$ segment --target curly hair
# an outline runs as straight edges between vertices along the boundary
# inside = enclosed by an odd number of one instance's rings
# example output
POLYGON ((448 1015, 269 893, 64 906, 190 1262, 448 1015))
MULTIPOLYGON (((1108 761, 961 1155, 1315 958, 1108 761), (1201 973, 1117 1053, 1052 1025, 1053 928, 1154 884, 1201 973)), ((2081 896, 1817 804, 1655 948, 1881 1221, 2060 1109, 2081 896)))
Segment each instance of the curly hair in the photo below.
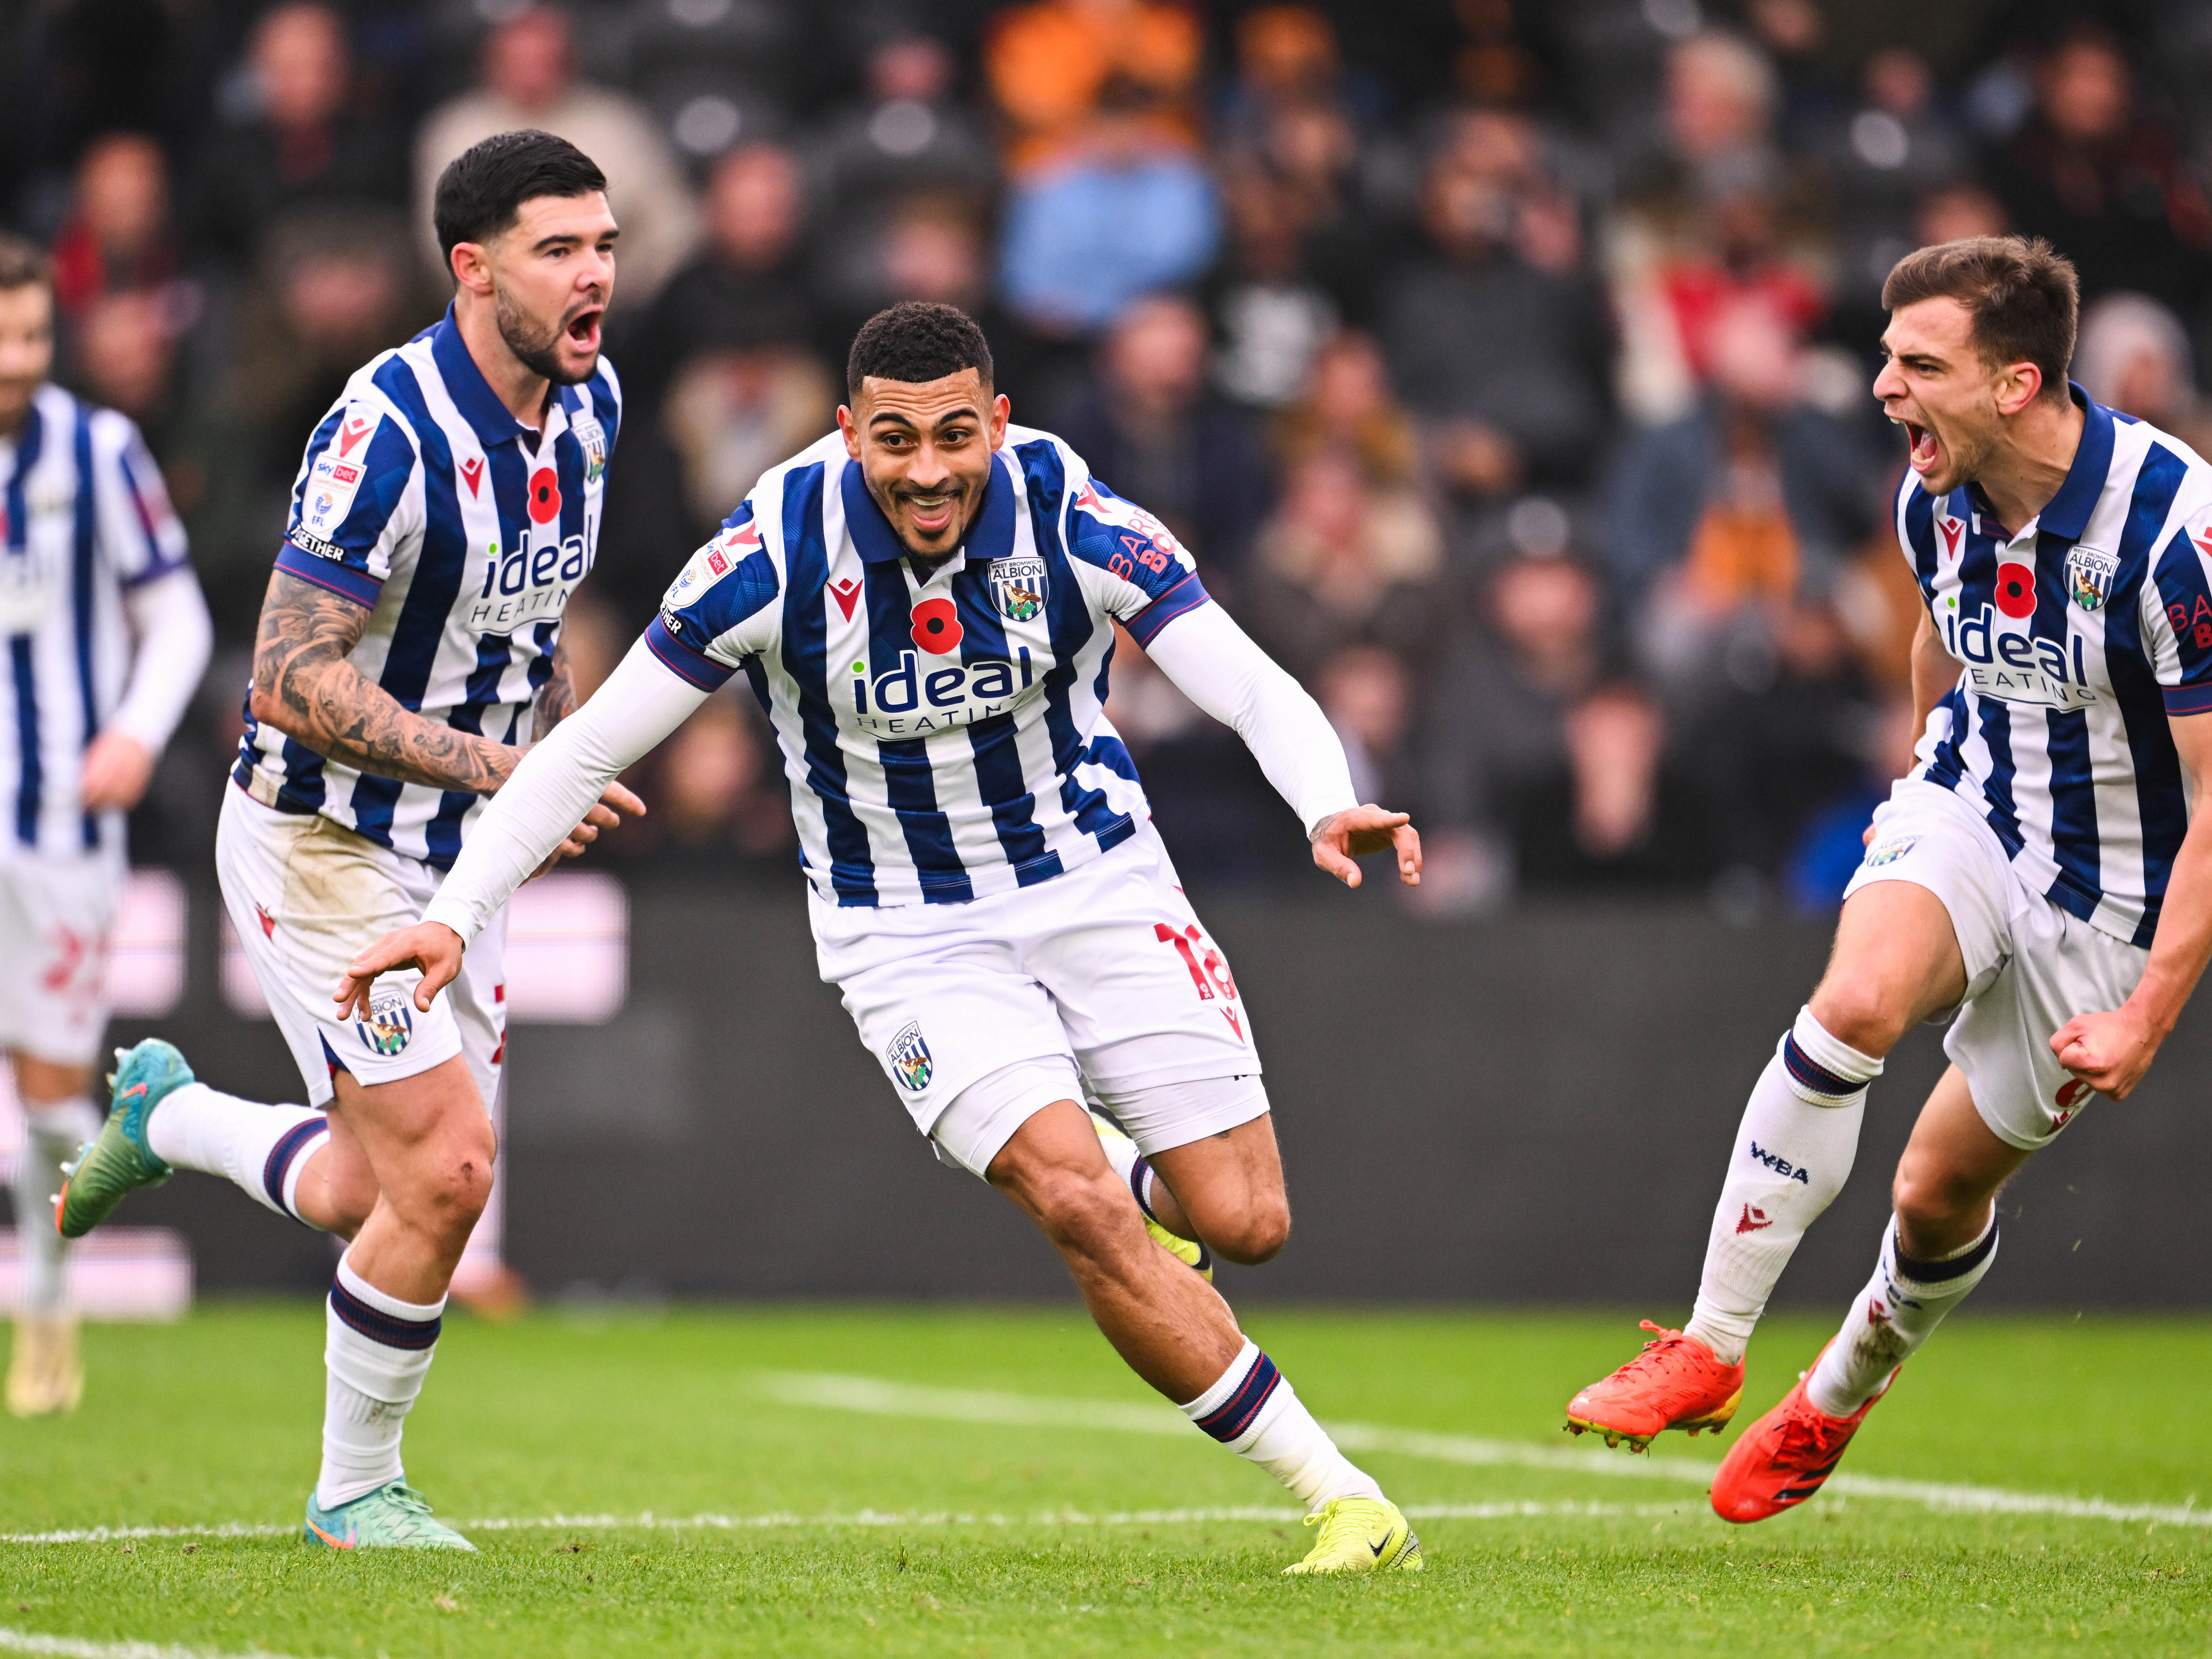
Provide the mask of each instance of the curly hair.
POLYGON ((972 318, 957 307, 945 304, 911 301, 894 305, 872 317, 859 329, 849 353, 847 373, 848 398, 857 399, 865 379, 872 376, 908 383, 930 382, 971 368, 976 369, 986 389, 994 384, 994 361, 983 332, 972 318))

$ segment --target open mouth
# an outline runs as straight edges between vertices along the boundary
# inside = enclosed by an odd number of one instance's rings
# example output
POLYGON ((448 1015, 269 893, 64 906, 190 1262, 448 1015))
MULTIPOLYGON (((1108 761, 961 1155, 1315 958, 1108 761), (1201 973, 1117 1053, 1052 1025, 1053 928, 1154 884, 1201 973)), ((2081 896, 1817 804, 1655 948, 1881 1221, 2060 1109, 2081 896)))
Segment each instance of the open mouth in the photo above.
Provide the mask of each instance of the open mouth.
POLYGON ((1925 473, 1933 469, 1941 459, 1941 445, 1931 429, 1907 420, 1899 420, 1908 434, 1910 463, 1917 472, 1925 473))
POLYGON ((596 351, 599 345, 600 324, 604 315, 604 307, 592 306, 580 310, 568 320, 564 331, 570 343, 580 350, 596 351))
POLYGON ((958 500, 957 491, 947 490, 933 494, 908 494, 904 496, 911 523, 917 532, 926 537, 933 537, 948 529, 953 522, 958 500))

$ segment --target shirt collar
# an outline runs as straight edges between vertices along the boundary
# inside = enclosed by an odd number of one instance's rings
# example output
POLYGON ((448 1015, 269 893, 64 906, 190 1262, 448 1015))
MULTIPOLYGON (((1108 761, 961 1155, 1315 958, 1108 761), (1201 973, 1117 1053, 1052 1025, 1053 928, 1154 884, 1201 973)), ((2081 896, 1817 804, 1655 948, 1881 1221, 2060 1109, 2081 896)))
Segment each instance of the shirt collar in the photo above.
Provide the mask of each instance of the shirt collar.
MULTIPOLYGON (((866 485, 860 464, 848 459, 839 483, 848 533, 864 563, 889 562, 906 556, 907 550, 866 485)), ((974 560, 994 560, 1007 556, 1012 551, 1015 528, 1013 492, 1002 477, 1003 464, 995 454, 977 517, 959 551, 974 560)))
MULTIPOLYGON (((2078 384, 2069 381, 2069 394, 2084 409, 2085 425, 2073 460, 2059 489, 2032 522, 2037 532, 2072 542, 2083 535, 2106 482, 2114 447, 2115 423, 2112 410, 2094 402, 2078 384)), ((1978 482, 1970 481, 1961 488, 1966 509, 1994 526, 2000 522, 1978 482)))
POLYGON ((512 439, 528 447, 536 441, 536 435, 511 413, 493 392, 472 357, 459 331, 451 303, 444 318, 430 330, 431 349, 434 362, 449 396, 485 450, 512 439))
POLYGON ((2078 384, 2069 381, 2070 397, 2084 410, 2085 422, 2079 445, 2063 483, 2037 518, 2038 530, 2073 542, 2084 533, 2106 484, 2114 448, 2114 420, 2111 410, 2094 402, 2078 384))

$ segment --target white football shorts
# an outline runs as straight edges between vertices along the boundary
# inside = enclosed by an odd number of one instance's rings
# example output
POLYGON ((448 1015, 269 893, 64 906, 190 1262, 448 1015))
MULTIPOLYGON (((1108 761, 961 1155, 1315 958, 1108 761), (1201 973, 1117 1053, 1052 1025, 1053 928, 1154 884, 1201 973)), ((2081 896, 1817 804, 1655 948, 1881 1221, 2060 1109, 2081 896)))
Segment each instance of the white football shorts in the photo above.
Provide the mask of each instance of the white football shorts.
POLYGON ((106 977, 110 937, 126 871, 119 852, 70 858, 26 855, 0 862, 0 1047, 62 1066, 94 1066, 109 1018, 106 977))
POLYGON ((334 1095, 333 1079, 343 1069, 367 1086, 418 1075, 458 1054, 465 1056, 489 1113, 496 1097, 505 1038, 504 910, 470 944, 459 976, 423 1013, 411 1004, 419 971, 389 973, 378 979, 367 1021, 345 1020, 333 999, 341 975, 359 951, 388 932, 415 924, 443 877, 434 866, 380 847, 319 815, 287 813, 263 805, 234 787, 226 789, 218 827, 216 866, 224 903, 250 966, 299 1069, 312 1106, 325 1107, 334 1095))
POLYGON ((2148 964, 2148 951, 2114 938, 2058 907, 2021 881, 1993 830, 1963 799, 1936 785, 1906 778, 1876 811, 1867 856, 1846 888, 1845 897, 1877 881, 1906 880, 1934 892, 1949 912, 1968 978, 1967 992, 1945 1037, 1945 1051, 1966 1078, 1977 1111, 1991 1132, 2010 1146, 2030 1152, 2046 1145, 2095 1097, 2094 1091, 2061 1066, 2049 1047, 2049 1037, 2075 1015, 2117 1010, 2132 993, 2148 964))
POLYGON ((1148 823, 1110 852, 1039 884, 962 903, 849 908, 809 896, 821 977, 839 988, 864 1045, 876 1056, 919 1130, 936 1138, 946 1160, 979 1173, 1024 1119, 1056 1098, 1084 1098, 1076 1079, 1108 1107, 1138 1096, 1159 1100, 1158 1085, 1223 1080, 1222 1100, 1204 1090, 1175 1091, 1185 1109, 1125 1115, 1140 1150, 1149 1154, 1223 1131, 1267 1110, 1264 1091, 1229 1079, 1255 1078, 1261 1070, 1249 1019, 1224 957, 1194 916, 1158 834, 1148 823), (962 1103, 960 1115, 945 1121, 964 1091, 1003 1071, 1013 1074, 962 1103))

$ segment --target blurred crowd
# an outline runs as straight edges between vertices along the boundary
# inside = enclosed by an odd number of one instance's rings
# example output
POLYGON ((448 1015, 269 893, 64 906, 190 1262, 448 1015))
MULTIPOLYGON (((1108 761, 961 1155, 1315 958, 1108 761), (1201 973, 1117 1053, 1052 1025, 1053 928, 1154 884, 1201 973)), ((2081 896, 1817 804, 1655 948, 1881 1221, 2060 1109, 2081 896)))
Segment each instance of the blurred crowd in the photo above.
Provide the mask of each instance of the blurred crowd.
MULTIPOLYGON (((1911 750, 1907 649, 1917 612, 1890 524, 1903 456, 1869 395, 1883 275, 1917 245, 2007 229, 2049 236, 2080 268, 2087 304, 2075 374, 2094 397, 2203 444, 2197 360, 2212 341, 2212 9, 2171 0, 1898 2, 1894 0, 1364 0, 1200 6, 1165 0, 290 0, 258 11, 209 0, 58 0, 0 7, 0 216, 54 249, 70 382, 141 422, 185 518, 227 650, 137 836, 142 858, 202 860, 255 617, 304 437, 354 366, 437 317, 445 300, 426 198, 446 161, 489 132, 532 125, 569 137, 603 165, 624 234, 608 346, 629 398, 596 575, 569 610, 571 649, 588 684, 621 653, 690 548, 774 463, 827 429, 857 322, 902 297, 957 302, 984 323, 1018 421, 1055 429, 1194 550, 1210 590, 1315 693, 1345 739, 1363 795, 1415 811, 1430 849, 1420 908, 1462 915, 1525 894, 1671 889, 1738 913, 1832 906, 1858 855, 1860 828, 1911 750)), ((1281 881, 1304 860, 1297 830, 1231 734, 1205 720, 1124 640, 1112 705, 1186 874, 1212 883, 1281 881)), ((787 879, 792 850, 775 762, 757 710, 719 696, 645 769, 654 815, 612 839, 633 866, 787 879)))

